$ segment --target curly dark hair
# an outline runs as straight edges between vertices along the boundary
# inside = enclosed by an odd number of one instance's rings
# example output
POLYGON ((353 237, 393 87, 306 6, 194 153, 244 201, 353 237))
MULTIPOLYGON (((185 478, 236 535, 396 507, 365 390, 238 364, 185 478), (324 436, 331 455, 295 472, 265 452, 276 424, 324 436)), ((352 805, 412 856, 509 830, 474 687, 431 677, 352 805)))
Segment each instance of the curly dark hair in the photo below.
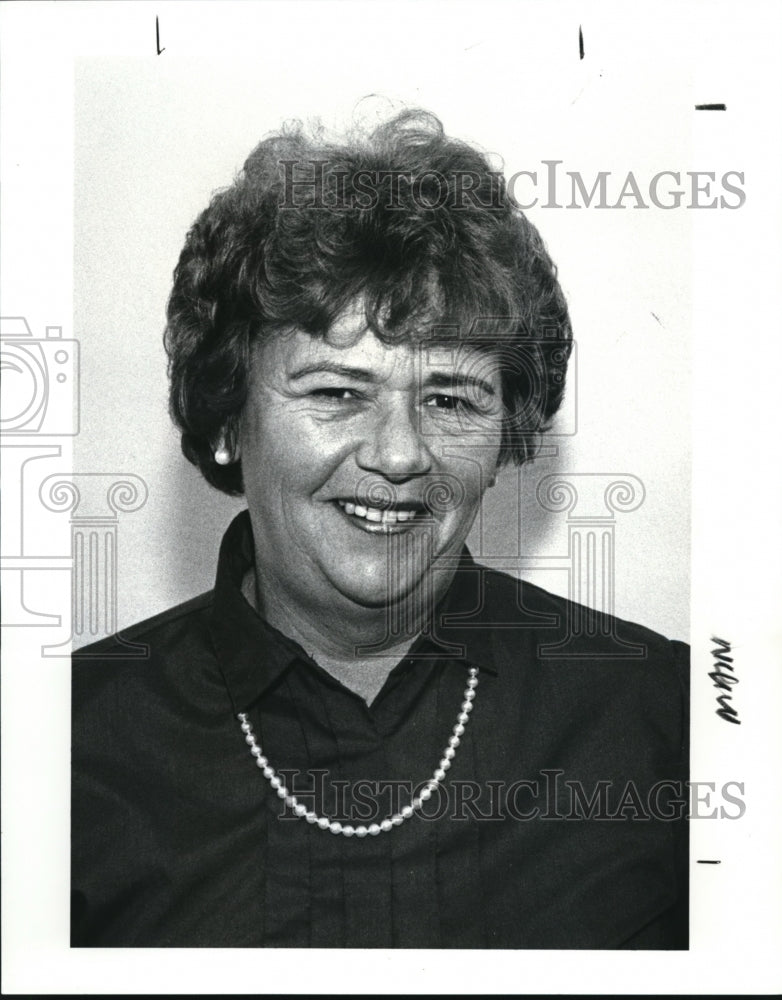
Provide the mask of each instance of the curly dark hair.
POLYGON ((409 109, 368 133, 354 132, 345 143, 327 142, 320 129, 309 135, 297 122, 256 146, 233 184, 215 195, 189 231, 176 270, 167 309, 165 344, 169 359, 171 413, 182 432, 182 451, 212 485, 229 494, 242 493, 241 462, 218 466, 212 453, 218 440, 234 441, 246 396, 251 346, 256 339, 293 327, 324 337, 338 316, 358 297, 363 301, 368 327, 385 342, 414 337, 452 335, 493 355, 501 369, 505 416, 500 461, 522 463, 535 455, 539 433, 547 428, 562 399, 572 338, 566 302, 541 237, 508 193, 503 178, 474 147, 446 136, 439 120, 427 112, 409 109))

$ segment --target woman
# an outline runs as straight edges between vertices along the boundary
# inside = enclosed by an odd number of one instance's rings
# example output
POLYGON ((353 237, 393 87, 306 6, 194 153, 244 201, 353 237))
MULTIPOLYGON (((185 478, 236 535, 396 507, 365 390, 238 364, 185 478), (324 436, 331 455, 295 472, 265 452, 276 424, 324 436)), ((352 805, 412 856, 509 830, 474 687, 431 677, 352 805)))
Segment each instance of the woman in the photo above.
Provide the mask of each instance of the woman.
POLYGON ((572 335, 565 302, 544 244, 480 152, 445 135, 437 119, 408 111, 368 134, 336 145, 295 128, 259 143, 233 186, 217 194, 189 232, 174 278, 166 333, 173 411, 185 454, 214 486, 248 501, 223 538, 214 590, 125 633, 149 648, 147 660, 119 663, 110 639, 73 671, 73 943, 78 945, 199 946, 681 948, 687 945, 687 837, 679 799, 686 776, 686 648, 641 627, 601 616, 473 562, 464 544, 483 497, 502 464, 527 462, 561 402, 572 335))

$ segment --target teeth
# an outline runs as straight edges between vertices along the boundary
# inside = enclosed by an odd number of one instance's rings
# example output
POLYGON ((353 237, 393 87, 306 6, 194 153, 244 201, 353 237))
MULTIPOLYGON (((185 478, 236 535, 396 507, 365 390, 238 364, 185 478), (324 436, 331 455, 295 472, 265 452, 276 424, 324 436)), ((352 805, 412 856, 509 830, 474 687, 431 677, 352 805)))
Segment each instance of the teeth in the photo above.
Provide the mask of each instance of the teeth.
POLYGON ((383 510, 376 508, 357 505, 347 501, 338 500, 340 506, 348 513, 376 523, 391 524, 413 520, 418 512, 414 509, 402 510, 383 510))

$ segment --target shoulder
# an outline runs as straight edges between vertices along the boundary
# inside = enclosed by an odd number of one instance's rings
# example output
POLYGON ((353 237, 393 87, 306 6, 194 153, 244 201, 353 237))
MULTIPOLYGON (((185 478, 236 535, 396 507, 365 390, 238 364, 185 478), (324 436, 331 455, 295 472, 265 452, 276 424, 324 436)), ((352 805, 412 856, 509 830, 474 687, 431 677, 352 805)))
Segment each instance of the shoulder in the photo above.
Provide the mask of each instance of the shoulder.
POLYGON ((154 643, 169 639, 183 629, 187 630, 193 627, 212 608, 214 591, 209 591, 190 599, 145 620, 134 624, 108 637, 74 651, 73 658, 77 660, 106 657, 131 658, 128 652, 129 644, 154 643))
POLYGON ((554 667, 588 661, 594 664, 635 665, 640 672, 651 670, 668 672, 677 684, 688 690, 689 666, 689 646, 685 642, 669 638, 646 626, 587 606, 555 594, 525 580, 482 566, 482 602, 495 626, 495 636, 501 645, 514 646, 520 629, 537 644, 541 659, 554 667))
MULTIPOLYGON (((542 728, 551 733, 566 730, 571 734, 600 733, 599 741, 611 747, 622 746, 630 759, 633 754, 658 754, 668 761, 686 762, 689 751, 689 703, 690 649, 686 643, 671 639, 643 625, 589 608, 523 580, 488 569, 483 582, 483 603, 493 622, 488 640, 501 676, 506 679, 506 696, 534 700, 542 728)), ((596 761, 602 752, 595 746, 590 752, 596 761)))
POLYGON ((491 598, 497 609, 502 609, 511 615, 525 611, 559 622, 574 622, 580 619, 589 620, 593 628, 599 633, 626 632, 647 640, 653 645, 676 642, 645 626, 589 607, 549 591, 522 578, 518 578, 475 562, 484 580, 483 590, 485 598, 491 598))
POLYGON ((209 591, 92 644, 75 650, 72 655, 72 689, 74 714, 78 713, 82 707, 103 701, 115 702, 119 690, 126 698, 142 691, 149 695, 157 688, 164 688, 179 674, 186 676, 198 668, 198 663, 213 659, 209 628, 209 620, 213 602, 213 592, 209 591))

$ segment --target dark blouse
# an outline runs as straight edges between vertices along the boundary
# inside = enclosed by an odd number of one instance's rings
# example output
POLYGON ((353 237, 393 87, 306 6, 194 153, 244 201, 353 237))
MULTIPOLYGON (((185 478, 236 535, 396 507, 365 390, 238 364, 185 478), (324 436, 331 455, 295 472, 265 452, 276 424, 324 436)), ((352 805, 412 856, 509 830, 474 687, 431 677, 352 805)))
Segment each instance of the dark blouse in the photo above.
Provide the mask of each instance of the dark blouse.
POLYGON ((74 655, 72 732, 72 944, 79 946, 206 946, 466 948, 686 948, 688 939, 687 750, 687 646, 631 624, 592 612, 464 558, 430 630, 393 670, 371 707, 320 667, 294 642, 264 623, 239 590, 254 557, 248 513, 233 521, 222 543, 215 590, 74 655), (376 823, 409 802, 414 788, 433 775, 460 711, 469 665, 480 669, 474 710, 445 782, 419 815, 380 835, 346 839, 293 817, 255 765, 235 714, 246 712, 269 760, 304 805, 352 825, 376 823))

